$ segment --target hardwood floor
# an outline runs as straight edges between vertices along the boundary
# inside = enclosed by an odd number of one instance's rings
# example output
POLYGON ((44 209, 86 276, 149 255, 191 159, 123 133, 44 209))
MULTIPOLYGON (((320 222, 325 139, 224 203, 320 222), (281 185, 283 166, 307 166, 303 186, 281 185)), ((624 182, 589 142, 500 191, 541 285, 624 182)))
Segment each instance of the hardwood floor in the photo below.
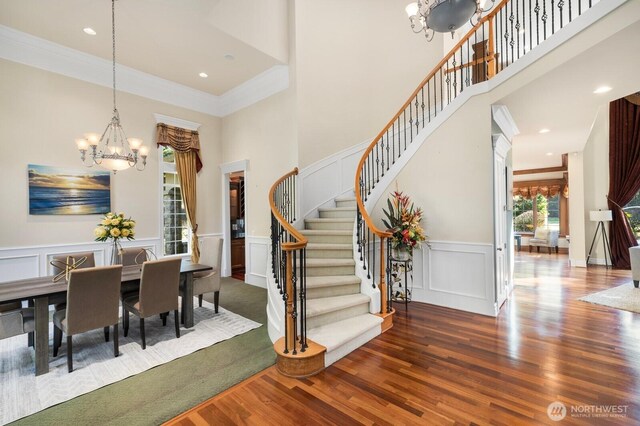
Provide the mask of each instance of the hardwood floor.
POLYGON ((411 424, 640 424, 640 315, 578 301, 579 297, 630 281, 630 271, 607 270, 603 267, 569 268, 566 255, 516 253, 516 288, 498 316, 494 318, 413 302, 405 312, 404 305, 398 304, 393 328, 336 363, 317 376, 302 381, 278 375, 273 366, 171 421, 172 425, 229 424, 283 425, 348 424, 388 425, 411 424), (572 409, 584 411, 614 404, 621 417, 578 417, 572 409), (562 401, 569 412, 564 420, 556 423, 547 416, 547 407, 554 401, 562 401))

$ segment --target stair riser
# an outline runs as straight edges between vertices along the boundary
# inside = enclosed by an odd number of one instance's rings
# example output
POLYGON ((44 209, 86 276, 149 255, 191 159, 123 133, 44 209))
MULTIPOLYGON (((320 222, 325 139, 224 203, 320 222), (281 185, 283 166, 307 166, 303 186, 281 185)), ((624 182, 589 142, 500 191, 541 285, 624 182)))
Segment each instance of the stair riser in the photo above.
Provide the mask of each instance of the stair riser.
POLYGON ((353 230, 354 223, 350 221, 346 221, 344 222, 306 222, 305 229, 316 230, 353 230))
POLYGON ((352 219, 356 217, 356 212, 355 210, 351 211, 333 210, 328 210, 326 211, 320 211, 319 214, 320 218, 348 218, 352 219))
POLYGON ((307 330, 317 327, 349 318, 369 312, 369 303, 362 303, 354 306, 336 311, 330 312, 313 317, 307 317, 307 330))
POLYGON ((324 250, 318 249, 307 249, 306 254, 308 259, 309 258, 353 258, 353 251, 350 247, 349 249, 339 249, 341 250, 333 249, 324 250))
POLYGON ((321 276, 344 275, 355 275, 355 266, 351 265, 347 266, 333 266, 311 267, 307 266, 307 276, 321 276))
POLYGON ((336 200, 336 207, 356 207, 356 203, 355 200, 350 200, 342 201, 336 200))
POLYGON ((324 243, 347 244, 351 244, 353 241, 353 235, 305 235, 309 243, 324 243))
POLYGON ((343 285, 327 287, 313 288, 307 288, 307 299, 315 299, 327 297, 339 296, 343 295, 356 294, 360 293, 360 284, 351 284, 347 285, 343 285))

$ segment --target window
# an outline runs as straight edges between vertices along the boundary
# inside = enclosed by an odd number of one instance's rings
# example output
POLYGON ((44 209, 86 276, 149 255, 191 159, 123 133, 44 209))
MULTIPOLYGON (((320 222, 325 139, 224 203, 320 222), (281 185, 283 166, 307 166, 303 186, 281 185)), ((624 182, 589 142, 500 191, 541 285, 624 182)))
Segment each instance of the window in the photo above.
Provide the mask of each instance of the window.
POLYGON ((175 164, 175 159, 173 150, 169 147, 162 147, 162 177, 163 199, 163 255, 168 255, 185 254, 189 252, 190 234, 185 208, 182 200, 178 177, 175 164))
POLYGON ((531 199, 526 199, 519 195, 513 197, 513 210, 514 232, 535 232, 535 228, 540 227, 545 227, 560 231, 561 214, 560 201, 560 194, 547 198, 540 194, 531 199), (534 227, 534 221, 538 224, 534 227))
POLYGON ((640 239, 640 190, 634 197, 624 208, 625 213, 629 220, 632 229, 637 238, 640 239))

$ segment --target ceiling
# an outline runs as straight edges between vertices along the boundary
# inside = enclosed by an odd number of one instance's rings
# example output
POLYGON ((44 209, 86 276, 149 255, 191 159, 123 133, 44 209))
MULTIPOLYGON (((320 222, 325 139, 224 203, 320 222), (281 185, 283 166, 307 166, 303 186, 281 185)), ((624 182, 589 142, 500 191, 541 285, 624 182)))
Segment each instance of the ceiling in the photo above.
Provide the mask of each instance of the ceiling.
MULTIPOLYGON (((117 0, 115 6, 117 63, 218 96, 281 62, 225 32, 214 25, 216 10, 222 0, 117 0), (208 78, 198 77, 200 72, 208 73, 208 78), (224 57, 229 54, 233 56, 233 61, 224 57)), ((111 0, 0 0, 0 24, 13 28, 92 55, 111 60, 111 0), (92 27, 98 34, 93 36, 83 33, 84 27, 92 27)))
MULTIPOLYGON (((520 132, 513 140, 513 169, 518 170, 562 166, 561 155, 565 153, 582 151, 588 139, 592 125, 599 111, 608 114, 606 107, 610 101, 620 98, 640 90, 640 54, 637 48, 637 42, 640 38, 640 22, 637 22, 509 95, 498 102, 507 106, 520 132), (609 86, 613 90, 604 94, 594 94, 593 91, 600 86, 609 86), (549 133, 539 134, 542 128, 550 129, 549 133)), ((530 179, 530 176, 517 176, 519 180, 530 179)))

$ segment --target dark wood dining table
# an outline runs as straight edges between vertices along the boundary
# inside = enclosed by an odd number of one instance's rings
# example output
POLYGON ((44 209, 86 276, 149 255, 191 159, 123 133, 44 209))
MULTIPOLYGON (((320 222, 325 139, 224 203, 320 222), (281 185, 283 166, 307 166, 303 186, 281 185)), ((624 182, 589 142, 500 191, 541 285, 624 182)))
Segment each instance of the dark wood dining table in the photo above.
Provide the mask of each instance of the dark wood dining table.
MULTIPOLYGON (((0 303, 16 301, 34 300, 35 322, 35 337, 34 341, 35 351, 35 372, 36 376, 47 373, 49 368, 49 297, 54 295, 67 293, 67 282, 63 279, 54 283, 53 276, 47 276, 3 282, 0 282, 0 303)), ((212 270, 211 266, 200 264, 195 264, 183 259, 180 272, 185 281, 183 305, 184 319, 184 327, 189 328, 193 327, 193 311, 194 307, 193 300, 193 272, 212 270)), ((141 275, 141 265, 123 266, 122 277, 122 282, 139 280, 141 275)))

